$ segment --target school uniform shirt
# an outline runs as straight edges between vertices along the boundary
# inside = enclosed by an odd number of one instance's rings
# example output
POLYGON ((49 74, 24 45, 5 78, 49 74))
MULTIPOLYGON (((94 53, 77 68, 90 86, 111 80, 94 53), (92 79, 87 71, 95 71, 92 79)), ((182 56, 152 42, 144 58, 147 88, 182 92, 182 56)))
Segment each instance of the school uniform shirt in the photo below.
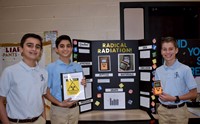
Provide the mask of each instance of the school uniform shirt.
POLYGON ((57 60, 56 61, 52 63, 47 66, 48 76, 49 77, 48 80, 48 88, 50 88, 51 95, 55 97, 55 98, 61 102, 62 100, 61 83, 61 73, 70 73, 79 72, 83 72, 81 65, 77 63, 71 62, 68 64, 65 63, 59 59, 57 60))
MULTIPOLYGON (((161 81, 161 85, 163 89, 163 93, 164 92, 172 96, 181 96, 189 92, 189 90, 196 88, 197 88, 197 83, 196 83, 194 78, 192 74, 191 68, 188 66, 181 63, 176 59, 175 63, 171 66, 166 66, 165 63, 161 66, 156 69, 155 78, 155 80, 159 80, 161 81)), ((167 102, 161 101, 159 98, 159 101, 163 104, 168 105, 175 104, 173 105, 184 103, 182 102, 186 102, 186 100, 181 100, 180 103, 171 102, 167 102)))
POLYGON ((6 107, 8 117, 15 119, 26 119, 35 117, 40 116, 43 111, 44 111, 44 107, 42 97, 43 94, 46 94, 47 85, 47 81, 48 75, 46 70, 45 69, 41 69, 38 65, 35 67, 30 67, 22 61, 18 63, 13 65, 6 68, 5 69, 2 74, 0 80, 0 96, 6 97, 7 102, 6 107))

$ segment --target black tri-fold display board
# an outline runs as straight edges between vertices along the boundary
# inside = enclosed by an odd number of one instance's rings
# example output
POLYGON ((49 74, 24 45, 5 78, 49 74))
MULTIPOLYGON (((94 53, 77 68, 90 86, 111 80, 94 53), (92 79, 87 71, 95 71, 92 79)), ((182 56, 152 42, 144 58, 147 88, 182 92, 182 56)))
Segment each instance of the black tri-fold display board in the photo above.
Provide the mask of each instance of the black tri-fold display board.
POLYGON ((74 39, 73 42, 73 60, 81 64, 83 68, 87 83, 86 90, 86 98, 88 99, 79 102, 80 106, 80 112, 91 110, 103 110, 124 109, 139 109, 139 74, 138 69, 139 65, 138 42, 137 40, 126 41, 116 40, 106 41, 108 40, 96 41, 90 41, 74 39))
POLYGON ((139 43, 138 52, 139 50, 139 88, 140 94, 139 92, 140 100, 140 109, 144 110, 150 113, 156 113, 156 104, 158 101, 157 96, 153 95, 152 90, 152 88, 154 84, 153 79, 154 81, 155 72, 156 68, 161 65, 161 63, 160 65, 162 59, 161 58, 159 50, 160 50, 160 45, 156 38, 149 40, 141 40, 139 43))
POLYGON ((91 41, 81 40, 73 40, 73 55, 72 53, 73 61, 76 62, 77 62, 82 65, 84 76, 86 79, 87 84, 85 88, 85 94, 86 100, 81 100, 79 101, 80 113, 92 110, 93 109, 92 105, 93 101, 93 89, 92 87, 93 83, 93 79, 92 75, 93 71, 92 50, 92 43, 91 41))

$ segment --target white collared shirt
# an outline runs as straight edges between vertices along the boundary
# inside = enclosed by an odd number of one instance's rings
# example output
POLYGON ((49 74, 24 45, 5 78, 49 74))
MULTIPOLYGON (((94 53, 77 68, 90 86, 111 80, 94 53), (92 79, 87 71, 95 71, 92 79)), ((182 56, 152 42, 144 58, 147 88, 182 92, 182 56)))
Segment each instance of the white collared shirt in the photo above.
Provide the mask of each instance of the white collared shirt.
POLYGON ((6 108, 8 116, 8 117, 16 119, 23 119, 32 118, 38 116, 43 112, 44 108, 42 99, 42 95, 46 93, 48 77, 47 71, 45 69, 41 69, 38 65, 35 67, 30 67, 22 61, 20 61, 20 62, 14 65, 7 67, 3 72, 0 79, 0 96, 6 97, 7 103, 6 108))
MULTIPOLYGON (((192 74, 191 68, 188 66, 181 63, 176 59, 175 63, 171 66, 166 66, 165 64, 156 69, 155 78, 155 80, 159 80, 161 81, 161 85, 163 89, 163 93, 164 92, 172 96, 181 96, 189 92, 189 90, 196 88, 197 88, 197 84, 192 74)), ((163 104, 167 105, 172 104, 176 104, 178 103, 172 102, 164 102, 159 99, 159 101, 163 104)), ((187 102, 182 100, 177 104, 179 104, 185 102, 187 102)))

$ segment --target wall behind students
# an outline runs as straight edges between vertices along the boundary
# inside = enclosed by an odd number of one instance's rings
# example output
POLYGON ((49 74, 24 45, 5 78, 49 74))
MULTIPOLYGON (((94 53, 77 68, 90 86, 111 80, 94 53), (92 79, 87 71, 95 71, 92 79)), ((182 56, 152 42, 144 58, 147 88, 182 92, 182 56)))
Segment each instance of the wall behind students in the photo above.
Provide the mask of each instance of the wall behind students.
MULTIPOLYGON (((165 1, 175 1, 173 0, 33 0, 0 0, 0 42, 19 42, 21 37, 24 33, 31 32, 36 33, 42 36, 44 31, 58 30, 58 35, 65 34, 70 35, 72 39, 74 38, 90 40, 120 40, 120 14, 119 9, 120 11, 119 2, 143 2, 160 1, 158 2, 165 1)), ((191 1, 189 0, 175 0, 178 1, 191 1)), ((200 1, 200 0, 192 0, 195 1, 200 1)))

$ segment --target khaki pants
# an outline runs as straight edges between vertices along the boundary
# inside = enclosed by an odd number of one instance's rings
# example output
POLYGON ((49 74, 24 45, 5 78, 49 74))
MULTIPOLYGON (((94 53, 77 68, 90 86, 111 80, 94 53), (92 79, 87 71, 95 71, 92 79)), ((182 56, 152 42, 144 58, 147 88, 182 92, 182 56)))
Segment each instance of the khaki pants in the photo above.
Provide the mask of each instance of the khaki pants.
POLYGON ((34 122, 24 123, 18 123, 10 122, 10 124, 46 124, 46 120, 41 116, 38 118, 39 119, 34 122))
POLYGON ((73 108, 65 108, 52 105, 51 108, 50 112, 50 116, 51 124, 78 124, 79 114, 79 106, 77 106, 73 108))
POLYGON ((159 118, 158 122, 159 120, 159 124, 188 124, 189 119, 188 116, 188 111, 186 103, 184 106, 179 108, 171 109, 166 108, 161 105, 159 106, 157 111, 158 111, 159 118))

